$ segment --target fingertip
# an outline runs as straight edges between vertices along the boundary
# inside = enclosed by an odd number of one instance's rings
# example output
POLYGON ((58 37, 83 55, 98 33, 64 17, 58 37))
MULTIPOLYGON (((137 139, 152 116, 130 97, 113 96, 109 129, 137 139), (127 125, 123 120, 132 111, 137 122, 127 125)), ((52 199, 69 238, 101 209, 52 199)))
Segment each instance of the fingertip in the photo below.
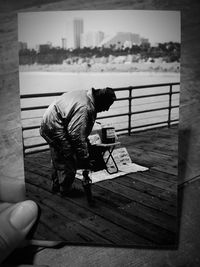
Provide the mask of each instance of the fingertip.
POLYGON ((10 215, 9 221, 14 228, 20 231, 28 231, 34 223, 36 221, 38 213, 38 207, 36 203, 33 201, 31 200, 27 200, 16 204, 10 215))
POLYGON ((30 231, 38 217, 38 206, 34 201, 30 200, 25 200, 27 201, 20 202, 9 206, 1 212, 0 217, 0 263, 6 258, 8 254, 12 252, 16 247, 18 247, 25 238, 30 231))

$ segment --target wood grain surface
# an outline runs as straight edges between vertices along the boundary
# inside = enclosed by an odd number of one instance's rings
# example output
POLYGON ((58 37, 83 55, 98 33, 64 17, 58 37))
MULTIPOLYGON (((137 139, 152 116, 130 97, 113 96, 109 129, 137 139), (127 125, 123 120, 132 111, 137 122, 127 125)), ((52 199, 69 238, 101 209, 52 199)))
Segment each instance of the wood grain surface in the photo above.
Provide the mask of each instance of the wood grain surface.
MULTIPOLYGON (((126 147, 133 162, 143 166, 147 166, 150 168, 144 172, 137 172, 128 174, 114 179, 101 181, 92 185, 92 194, 96 204, 89 207, 84 194, 77 198, 63 198, 58 194, 52 194, 51 187, 51 157, 49 151, 40 152, 31 154, 25 156, 25 177, 27 193, 27 197, 39 203, 41 210, 40 222, 33 238, 45 240, 60 240, 65 241, 69 244, 73 243, 85 245, 94 245, 122 247, 126 247, 173 248, 176 246, 177 226, 177 164, 178 130, 176 125, 170 128, 154 129, 128 136, 128 135, 119 136, 119 142, 126 147)), ((81 190, 83 185, 79 179, 75 179, 74 185, 81 190)))
POLYGON ((33 261, 38 264, 47 264, 51 266, 200 266, 199 249, 199 230, 198 224, 200 217, 198 214, 199 206, 197 201, 200 200, 199 195, 200 182, 198 179, 200 175, 200 129, 199 125, 200 117, 200 98, 199 94, 200 80, 200 69, 199 65, 200 59, 200 18, 199 14, 200 8, 200 4, 199 0, 179 0, 173 1, 167 0, 163 1, 155 0, 150 0, 146 1, 140 0, 126 0, 122 1, 114 0, 57 1, 53 0, 45 1, 44 0, 14 1, 0 1, 0 115, 0 195, 5 192, 5 187, 12 186, 16 189, 16 193, 19 200, 23 198, 24 194, 24 175, 20 117, 20 110, 18 72, 17 15, 18 11, 46 11, 82 9, 125 9, 180 10, 181 14, 182 35, 181 39, 181 91, 179 137, 179 184, 194 180, 193 183, 186 183, 185 186, 180 188, 180 212, 181 216, 180 239, 180 245, 178 251, 161 251, 113 248, 95 247, 68 246, 58 250, 47 249, 38 253, 33 261))

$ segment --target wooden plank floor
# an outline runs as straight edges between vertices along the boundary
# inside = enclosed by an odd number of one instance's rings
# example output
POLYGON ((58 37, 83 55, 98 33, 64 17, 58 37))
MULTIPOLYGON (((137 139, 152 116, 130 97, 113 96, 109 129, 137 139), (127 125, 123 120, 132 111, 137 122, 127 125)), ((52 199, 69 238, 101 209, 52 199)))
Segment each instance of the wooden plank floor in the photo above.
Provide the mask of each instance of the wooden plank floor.
MULTIPOLYGON (((178 140, 178 130, 175 126, 170 129, 166 128, 151 130, 144 132, 132 134, 132 136, 123 136, 119 137, 122 145, 127 148, 133 162, 145 166, 150 167, 148 171, 129 174, 121 177, 96 183, 92 186, 92 190, 96 203, 94 207, 90 207, 87 202, 85 196, 78 198, 62 198, 58 195, 52 194, 50 188, 50 155, 48 151, 25 156, 25 171, 27 194, 28 198, 35 200, 40 206, 42 210, 40 222, 34 238, 49 240, 61 240, 73 243, 92 245, 92 244, 114 246, 140 246, 167 247, 175 244, 177 236, 177 222, 176 218, 177 200, 177 162, 178 140)), ((75 183, 78 187, 82 187, 80 180, 76 179, 75 183)))

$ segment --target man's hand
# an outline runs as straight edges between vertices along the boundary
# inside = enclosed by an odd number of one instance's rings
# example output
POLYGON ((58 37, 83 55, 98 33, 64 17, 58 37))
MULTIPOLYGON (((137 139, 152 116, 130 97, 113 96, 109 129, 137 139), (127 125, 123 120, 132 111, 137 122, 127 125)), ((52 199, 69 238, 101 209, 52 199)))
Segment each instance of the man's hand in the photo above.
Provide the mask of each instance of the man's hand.
POLYGON ((38 214, 38 207, 35 202, 31 201, 32 200, 21 201, 17 203, 12 203, 19 201, 19 190, 16 190, 16 187, 14 187, 14 181, 8 188, 9 182, 6 181, 6 178, 0 178, 1 180, 0 202, 0 263, 16 248, 20 246, 25 239, 26 236, 35 222, 37 218, 38 214))

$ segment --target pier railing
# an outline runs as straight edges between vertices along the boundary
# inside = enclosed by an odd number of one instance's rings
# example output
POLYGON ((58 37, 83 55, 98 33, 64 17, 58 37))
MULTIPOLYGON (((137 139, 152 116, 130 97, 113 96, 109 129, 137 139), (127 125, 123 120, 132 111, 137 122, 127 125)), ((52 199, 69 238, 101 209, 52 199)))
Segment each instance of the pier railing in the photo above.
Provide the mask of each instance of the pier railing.
MULTIPOLYGON (((122 92, 121 96, 126 92, 126 97, 122 96, 117 98, 116 102, 121 102, 125 101, 129 105, 125 105, 127 110, 126 112, 115 112, 114 114, 110 114, 106 116, 98 116, 96 119, 104 121, 110 119, 112 123, 114 119, 121 117, 127 118, 127 127, 116 127, 116 132, 120 134, 121 133, 126 133, 130 134, 136 131, 159 127, 169 127, 173 124, 178 124, 178 114, 175 119, 172 116, 172 110, 180 108, 178 103, 174 104, 172 100, 173 95, 180 95, 180 82, 175 83, 168 83, 145 85, 124 87, 122 88, 114 88, 116 94, 122 92), (156 99, 160 97, 166 97, 165 105, 159 105, 159 107, 151 108, 143 108, 139 110, 134 110, 134 101, 141 99, 156 99), (134 120, 134 116, 142 114, 150 114, 160 111, 158 112, 167 111, 167 114, 162 121, 151 122, 151 119, 145 120, 149 122, 142 123, 138 125, 135 125, 134 120), (159 87, 159 92, 156 93, 144 94, 144 92, 140 94, 140 90, 152 88, 156 88, 159 87), (177 90, 173 90, 175 86, 179 86, 177 90), (162 88, 168 89, 162 92, 162 88), (136 96, 133 92, 137 92, 136 96)), ((24 155, 41 151, 48 150, 47 143, 42 139, 38 142, 33 142, 30 144, 26 144, 26 139, 30 139, 31 136, 25 137, 25 133, 35 130, 39 132, 38 130, 40 126, 39 124, 35 124, 30 126, 22 126, 23 138, 23 145, 24 155)), ((65 92, 58 92, 54 93, 28 94, 24 94, 20 96, 20 99, 34 99, 39 98, 41 99, 49 97, 56 97, 60 95, 65 92)), ((36 110, 44 110, 50 105, 29 105, 31 106, 21 107, 21 112, 32 112, 36 110)))

